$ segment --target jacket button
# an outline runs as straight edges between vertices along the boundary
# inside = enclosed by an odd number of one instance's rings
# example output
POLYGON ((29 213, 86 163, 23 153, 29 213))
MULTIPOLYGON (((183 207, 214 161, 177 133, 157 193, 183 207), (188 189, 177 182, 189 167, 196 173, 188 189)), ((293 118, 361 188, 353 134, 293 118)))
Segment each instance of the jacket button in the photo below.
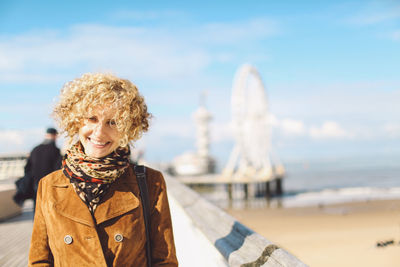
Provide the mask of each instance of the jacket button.
POLYGON ((123 238, 124 237, 120 234, 116 234, 114 237, 115 241, 118 242, 122 242, 123 238))
POLYGON ((66 235, 64 238, 64 242, 68 245, 72 243, 73 242, 73 238, 69 235, 66 235))

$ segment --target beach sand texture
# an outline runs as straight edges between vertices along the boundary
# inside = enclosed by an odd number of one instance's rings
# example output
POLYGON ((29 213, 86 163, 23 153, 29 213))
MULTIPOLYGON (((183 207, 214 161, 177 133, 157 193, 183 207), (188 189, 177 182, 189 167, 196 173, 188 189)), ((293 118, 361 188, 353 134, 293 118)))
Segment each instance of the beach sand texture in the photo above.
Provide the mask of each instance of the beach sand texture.
POLYGON ((378 200, 362 202, 338 204, 316 207, 284 208, 249 208, 245 210, 231 209, 226 210, 239 221, 296 256, 302 261, 312 267, 343 267, 347 266, 356 267, 400 267, 400 200, 378 200), (377 242, 393 240, 394 244, 378 247, 377 242))

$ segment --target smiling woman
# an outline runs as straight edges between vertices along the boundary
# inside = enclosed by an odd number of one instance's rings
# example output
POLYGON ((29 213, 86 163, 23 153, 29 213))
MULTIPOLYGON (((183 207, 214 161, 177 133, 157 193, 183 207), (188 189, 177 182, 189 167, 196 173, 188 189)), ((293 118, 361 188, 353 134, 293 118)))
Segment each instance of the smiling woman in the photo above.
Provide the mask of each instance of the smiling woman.
POLYGON ((113 123, 120 136, 119 142, 120 146, 126 146, 129 141, 135 141, 139 139, 142 133, 148 130, 149 124, 148 120, 151 116, 147 111, 147 107, 142 96, 140 95, 136 86, 127 80, 121 79, 109 74, 92 74, 88 73, 79 78, 65 84, 61 91, 60 100, 54 110, 54 116, 58 121, 62 129, 71 138, 76 137, 83 123, 93 122, 93 119, 98 120, 98 115, 109 115, 108 121, 113 123))
POLYGON ((54 109, 54 114, 61 128, 73 141, 63 160, 62 169, 52 173, 40 180, 37 196, 37 202, 29 256, 29 266, 177 266, 171 220, 164 178, 161 173, 150 168, 145 168, 146 177, 143 172, 137 172, 138 168, 129 161, 130 152, 129 143, 138 140, 142 133, 148 130, 150 115, 147 111, 147 107, 136 86, 129 81, 107 74, 84 74, 83 76, 68 83, 62 88, 59 102, 54 109), (144 177, 147 184, 148 198, 142 197, 136 177, 144 177), (148 199, 149 210, 143 209, 143 203, 148 199), (144 216, 150 216, 149 220, 145 220, 144 216))
POLYGON ((119 145, 121 138, 115 123, 114 117, 116 113, 115 108, 109 108, 106 106, 91 110, 93 111, 82 121, 81 126, 79 130, 79 139, 85 151, 85 154, 91 157, 100 158, 105 156, 109 154, 116 149, 119 145))

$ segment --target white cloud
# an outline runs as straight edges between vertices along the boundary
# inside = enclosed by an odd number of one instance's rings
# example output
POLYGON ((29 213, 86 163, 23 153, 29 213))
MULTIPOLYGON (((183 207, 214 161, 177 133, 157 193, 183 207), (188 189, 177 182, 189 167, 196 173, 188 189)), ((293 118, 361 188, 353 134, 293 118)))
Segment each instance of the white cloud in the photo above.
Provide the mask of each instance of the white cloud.
POLYGON ((0 78, 9 80, 14 77, 18 81, 22 80, 36 82, 39 77, 46 75, 52 80, 54 71, 68 69, 89 69, 93 71, 104 70, 111 70, 116 71, 122 75, 132 74, 136 77, 175 78, 196 73, 209 63, 208 53, 198 48, 188 49, 180 44, 175 40, 169 40, 162 35, 158 36, 158 32, 146 33, 145 29, 137 28, 119 28, 91 25, 74 26, 65 36, 61 33, 51 34, 39 32, 16 37, 0 43, 0 67, 3 73, 0 78))
POLYGON ((300 136, 305 134, 306 130, 303 121, 286 118, 280 122, 279 126, 283 133, 284 134, 290 136, 300 136))
POLYGON ((4 131, 0 131, 0 142, 4 144, 8 144, 12 145, 19 146, 22 144, 24 139, 23 134, 21 131, 11 130, 2 130, 4 131))
POLYGON ((372 27, 371 29, 376 32, 376 36, 387 38, 397 41, 400 40, 400 32, 395 28, 398 28, 398 22, 400 18, 400 6, 398 3, 392 4, 386 1, 373 1, 365 4, 363 9, 359 10, 359 11, 349 18, 345 20, 345 23, 355 26, 362 27, 372 27))
POLYGON ((187 120, 183 119, 174 118, 174 119, 163 118, 163 120, 154 119, 151 124, 151 134, 153 138, 156 136, 174 136, 184 138, 193 138, 195 135, 195 127, 194 122, 190 121, 189 116, 187 120))
POLYGON ((275 35, 279 32, 278 26, 276 22, 272 20, 263 18, 258 18, 247 21, 241 21, 230 23, 211 23, 207 25, 201 30, 203 41, 207 40, 208 42, 224 44, 246 40, 265 38, 270 36, 275 35))
POLYGON ((17 82, 34 83, 38 84, 45 83, 62 81, 66 81, 72 77, 68 77, 61 75, 50 75, 42 73, 27 73, 23 71, 9 72, 4 72, 0 73, 0 82, 10 83, 17 82))
POLYGON ((111 70, 122 75, 134 75, 135 79, 142 79, 146 78, 170 80, 188 79, 200 73, 214 61, 228 61, 235 57, 229 51, 233 47, 242 45, 236 41, 245 39, 260 40, 273 34, 277 31, 274 22, 263 18, 254 20, 229 23, 210 24, 183 28, 176 30, 161 26, 145 27, 116 27, 100 25, 76 25, 64 31, 38 31, 12 36, 0 36, 0 82, 41 82, 47 78, 51 81, 67 70, 75 74, 84 71, 106 71, 111 70), (225 46, 221 53, 210 48, 217 43, 225 46))
POLYGON ((181 17, 186 15, 185 14, 176 10, 158 10, 146 11, 140 10, 142 11, 134 10, 129 10, 123 9, 125 10, 119 10, 111 14, 112 19, 127 20, 136 20, 140 21, 147 20, 153 20, 151 21, 162 19, 173 19, 177 17, 181 17))
POLYGON ((306 127, 303 121, 289 118, 278 119, 275 115, 270 113, 269 116, 269 122, 271 127, 277 129, 279 133, 279 135, 281 134, 288 137, 290 136, 293 137, 297 137, 306 134, 306 127))
POLYGON ((309 127, 301 120, 296 119, 286 118, 280 120, 272 115, 271 118, 271 127, 278 129, 278 140, 282 137, 301 137, 308 136, 314 139, 328 139, 333 138, 338 139, 349 138, 354 136, 354 134, 347 131, 340 126, 337 122, 331 121, 326 121, 320 126, 313 126, 309 127))
MULTIPOLYGON (((269 113, 269 123, 271 127, 277 129, 279 133, 287 137, 296 137, 304 135, 307 133, 306 127, 303 121, 287 118, 280 120, 273 114, 269 113)), ((232 121, 220 122, 215 122, 211 123, 210 128, 210 133, 212 141, 216 143, 226 141, 234 141, 234 134, 232 125, 232 121)))
POLYGON ((384 133, 390 137, 394 138, 399 137, 400 137, 400 123, 386 123, 383 127, 384 133))
POLYGON ((0 140, 1 154, 27 153, 33 148, 33 146, 41 142, 43 138, 44 134, 44 129, 26 129, 24 130, 0 130, 0 140))
POLYGON ((400 5, 392 6, 386 6, 379 4, 370 4, 365 8, 348 20, 351 23, 356 25, 365 26, 376 24, 400 18, 400 5))
POLYGON ((399 30, 392 32, 390 35, 391 39, 395 40, 396 41, 400 41, 400 30, 399 30))
POLYGON ((294 114, 306 122, 312 122, 323 119, 327 119, 336 121, 349 125, 353 123, 371 125, 371 121, 380 121, 384 118, 385 120, 394 121, 400 116, 400 107, 399 103, 400 95, 400 81, 367 81, 360 83, 315 84, 309 83, 303 83, 278 85, 273 89, 276 91, 275 100, 272 104, 274 108, 274 113, 280 117, 292 117, 294 114), (284 90, 289 87, 293 91, 302 93, 294 96, 285 94, 279 95, 279 90, 284 90))
MULTIPOLYGON (((189 117, 188 115, 187 119, 170 119, 164 118, 160 120, 155 119, 151 126, 151 131, 147 134, 149 139, 160 139, 166 136, 173 136, 178 138, 191 139, 195 142, 196 136, 196 126, 194 120, 189 117)), ((209 125, 209 135, 211 142, 216 143, 233 140, 234 137, 231 125, 231 122, 227 121, 228 122, 211 122, 209 125)))
POLYGON ((347 138, 352 137, 352 134, 348 132, 340 126, 337 122, 331 121, 326 121, 319 127, 314 126, 310 127, 309 132, 309 133, 312 138, 319 139, 332 139, 330 138, 336 139, 347 138))

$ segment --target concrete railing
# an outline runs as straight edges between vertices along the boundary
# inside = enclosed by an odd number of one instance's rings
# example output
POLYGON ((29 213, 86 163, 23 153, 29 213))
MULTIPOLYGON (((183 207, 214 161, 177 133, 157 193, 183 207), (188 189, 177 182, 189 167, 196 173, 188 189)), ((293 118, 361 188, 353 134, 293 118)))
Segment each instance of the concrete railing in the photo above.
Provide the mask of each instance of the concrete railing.
POLYGON ((252 267, 261 266, 278 266, 303 267, 307 265, 283 249, 277 246, 262 236, 256 233, 216 206, 206 200, 197 193, 172 177, 166 175, 166 179, 169 193, 179 202, 179 204, 191 220, 193 225, 203 233, 211 244, 221 253, 230 266, 252 267))
POLYGON ((13 184, 0 184, 0 221, 2 221, 15 216, 21 214, 22 210, 20 206, 19 206, 13 201, 13 197, 16 191, 15 185, 13 184))
POLYGON ((16 155, 0 156, 0 221, 13 217, 19 214, 21 214, 22 210, 20 206, 19 206, 13 201, 13 197, 16 191, 16 188, 14 182, 15 179, 24 176, 24 167, 26 163, 27 155, 21 155, 16 155))
POLYGON ((26 163, 27 157, 27 155, 17 155, 13 156, 0 156, 0 180, 16 178, 21 177, 24 175, 24 167, 26 163))

